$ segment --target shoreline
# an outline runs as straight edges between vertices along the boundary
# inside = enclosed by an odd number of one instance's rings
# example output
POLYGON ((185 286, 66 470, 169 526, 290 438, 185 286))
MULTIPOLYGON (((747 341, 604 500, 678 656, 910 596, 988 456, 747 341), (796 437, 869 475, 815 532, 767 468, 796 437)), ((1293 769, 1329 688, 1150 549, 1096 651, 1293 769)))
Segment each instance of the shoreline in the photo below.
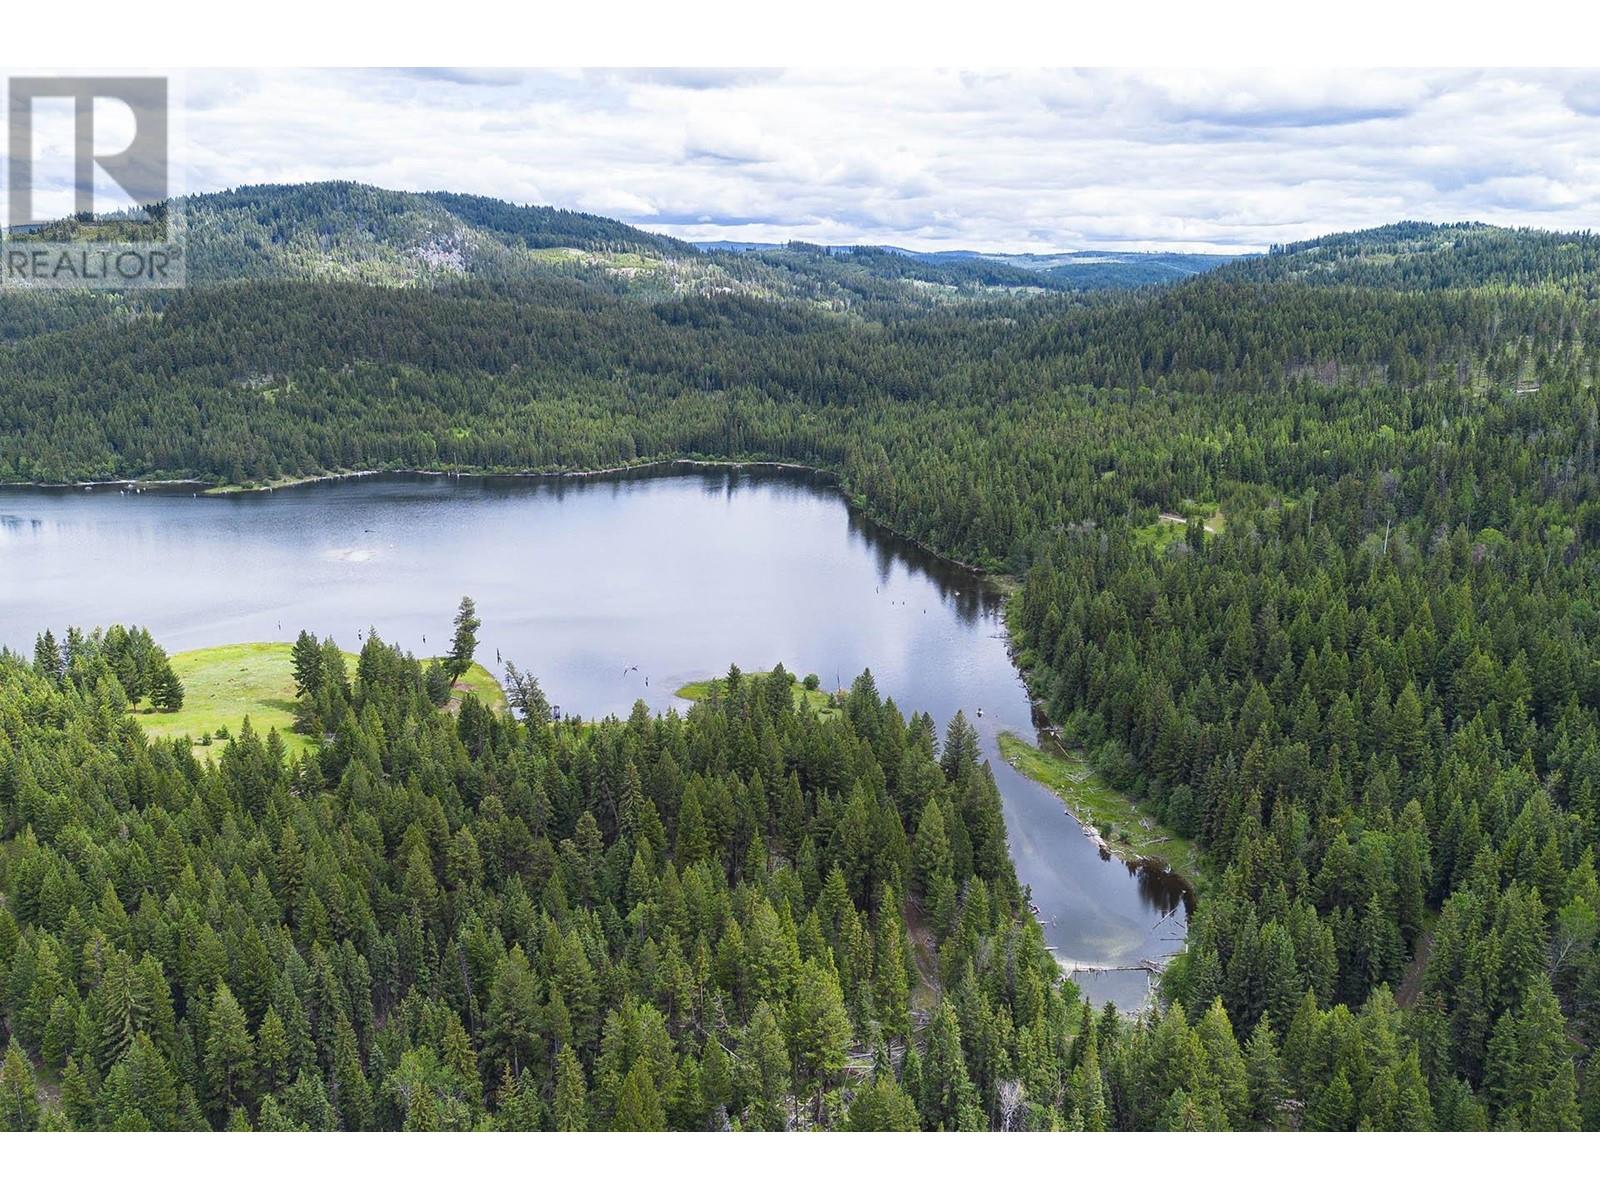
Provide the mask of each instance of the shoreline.
POLYGON ((1199 893, 1204 876, 1187 843, 1158 824, 1146 826, 1137 801, 1100 780, 1092 767, 1070 751, 1053 727, 1036 725, 1035 732, 1041 739, 1047 735, 1054 745, 1031 745, 1018 733, 1003 729, 997 739, 1001 757, 1015 770, 1052 792, 1103 857, 1110 857, 1131 867, 1159 872, 1180 882, 1192 906, 1199 893), (1036 770, 1029 770, 1028 757, 1039 756, 1059 764, 1064 772, 1080 768, 1089 775, 1088 786, 1113 794, 1117 816, 1096 812, 1092 804, 1036 770), (1187 848, 1181 864, 1156 847, 1176 843, 1187 848), (1160 838, 1135 838, 1133 827, 1150 834, 1162 830, 1160 838), (1111 830, 1113 836, 1102 835, 1098 824, 1103 821, 1111 830))
POLYGON ((311 485, 385 476, 403 477, 540 480, 589 479, 675 469, 688 473, 697 470, 737 470, 756 469, 803 473, 823 478, 836 488, 852 512, 874 522, 881 530, 935 558, 973 574, 1005 596, 1015 584, 1011 577, 1001 572, 992 572, 957 558, 895 528, 844 486, 844 479, 836 469, 796 462, 766 459, 708 459, 677 456, 589 469, 505 470, 393 467, 348 469, 307 476, 241 484, 221 484, 197 477, 139 477, 81 480, 66 482, 16 481, 0 482, 0 489, 92 490, 116 487, 146 489, 200 485, 199 497, 239 496, 311 485))
POLYGON ((204 478, 188 476, 172 477, 149 476, 57 481, 0 481, 0 488, 69 490, 135 486, 143 489, 185 485, 205 485, 201 494, 210 496, 267 492, 320 483, 379 476, 418 476, 431 477, 532 479, 591 478, 668 467, 739 468, 754 467, 815 473, 838 481, 837 473, 827 468, 777 460, 700 459, 675 457, 589 469, 509 470, 503 471, 478 468, 456 469, 408 467, 356 468, 336 470, 314 475, 224 485, 204 478))

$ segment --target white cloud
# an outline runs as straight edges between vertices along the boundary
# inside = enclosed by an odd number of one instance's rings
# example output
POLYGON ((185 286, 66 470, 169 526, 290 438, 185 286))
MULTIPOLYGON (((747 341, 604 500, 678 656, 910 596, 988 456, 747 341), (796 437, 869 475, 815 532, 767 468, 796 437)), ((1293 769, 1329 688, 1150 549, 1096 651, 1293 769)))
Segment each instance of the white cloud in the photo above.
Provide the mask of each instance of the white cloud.
POLYGON ((1570 72, 1354 71, 1217 72, 1194 69, 1156 72, 886 72, 718 71, 201 73, 187 80, 185 180, 195 191, 255 182, 353 178, 395 188, 458 190, 593 211, 695 239, 869 241, 921 247, 1036 250, 1089 247, 1246 248, 1399 219, 1480 220, 1561 228, 1586 227, 1600 209, 1600 88, 1596 76, 1570 72))

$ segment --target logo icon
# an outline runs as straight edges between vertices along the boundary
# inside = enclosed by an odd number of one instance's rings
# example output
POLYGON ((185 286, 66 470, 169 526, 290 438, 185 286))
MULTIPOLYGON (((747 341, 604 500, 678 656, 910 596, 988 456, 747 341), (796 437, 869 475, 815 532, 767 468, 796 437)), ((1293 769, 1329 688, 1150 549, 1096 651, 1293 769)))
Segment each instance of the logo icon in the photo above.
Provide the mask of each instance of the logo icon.
POLYGON ((0 286, 26 288, 87 288, 120 289, 182 286, 186 280, 182 203, 171 195, 169 80, 161 76, 17 76, 7 80, 7 152, 6 213, 0 228, 0 286), (36 125, 47 107, 58 115, 70 105, 70 137, 36 138, 36 125), (120 121, 101 119, 120 105, 120 121), (131 138, 125 114, 132 114, 131 138))

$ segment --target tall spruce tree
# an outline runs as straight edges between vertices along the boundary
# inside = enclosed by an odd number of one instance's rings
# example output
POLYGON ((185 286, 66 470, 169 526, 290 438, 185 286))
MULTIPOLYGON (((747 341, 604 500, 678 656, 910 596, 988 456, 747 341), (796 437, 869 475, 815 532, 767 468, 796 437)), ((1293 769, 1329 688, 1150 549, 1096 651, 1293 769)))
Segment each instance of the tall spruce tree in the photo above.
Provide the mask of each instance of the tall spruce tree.
POLYGON ((475 604, 471 597, 463 596, 454 620, 453 635, 449 653, 445 661, 453 685, 471 667, 477 647, 477 635, 482 621, 477 617, 475 604))

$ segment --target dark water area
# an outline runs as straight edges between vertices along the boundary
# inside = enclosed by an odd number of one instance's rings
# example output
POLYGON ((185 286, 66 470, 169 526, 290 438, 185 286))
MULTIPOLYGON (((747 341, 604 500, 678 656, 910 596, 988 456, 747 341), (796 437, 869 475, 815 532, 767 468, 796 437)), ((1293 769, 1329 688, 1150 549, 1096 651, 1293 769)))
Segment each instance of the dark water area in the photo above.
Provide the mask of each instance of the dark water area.
MULTIPOLYGON (((422 656, 444 650, 459 597, 472 594, 483 620, 478 658, 498 674, 497 655, 535 673, 563 714, 623 715, 641 698, 654 710, 686 706, 673 692, 686 682, 775 664, 845 686, 866 667, 903 712, 929 711, 941 728, 959 708, 974 723, 1002 793, 1011 853, 1054 951, 1071 967, 1128 967, 1175 952, 1187 928, 1182 882, 1156 867, 1131 866, 1101 854, 1051 792, 1012 769, 997 751, 1000 730, 1028 735, 1035 727, 1027 693, 1008 656, 999 594, 980 576, 932 556, 852 512, 836 490, 806 472, 713 470, 604 476, 577 480, 380 476, 219 497, 194 496, 192 488, 0 489, 0 643, 29 653, 39 630, 140 623, 172 650, 246 641, 291 640, 304 627, 353 649, 368 628, 422 656)), ((1119 970, 1077 973, 1089 998, 1134 1009, 1148 990, 1145 972, 1119 970)))

